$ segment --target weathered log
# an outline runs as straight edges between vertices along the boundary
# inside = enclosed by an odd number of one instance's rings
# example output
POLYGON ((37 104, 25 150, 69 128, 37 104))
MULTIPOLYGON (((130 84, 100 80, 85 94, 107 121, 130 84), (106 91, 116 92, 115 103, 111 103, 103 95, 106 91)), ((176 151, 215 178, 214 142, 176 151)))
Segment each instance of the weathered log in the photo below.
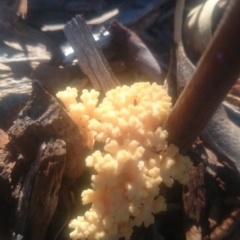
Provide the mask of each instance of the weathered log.
POLYGON ((73 208, 73 204, 70 191, 72 187, 72 181, 65 177, 62 180, 61 187, 59 191, 59 193, 58 204, 55 212, 53 216, 47 232, 45 240, 54 240, 61 239, 60 234, 64 234, 64 230, 70 232, 71 230, 72 229, 68 228, 68 224, 71 218, 71 214, 73 213, 72 208, 73 208))
POLYGON ((65 165, 66 163, 66 145, 64 141, 59 139, 52 139, 41 144, 36 160, 32 163, 29 171, 25 179, 18 204, 16 219, 15 234, 20 234, 28 239, 43 240, 52 217, 56 209, 58 201, 58 193, 60 188, 65 165))
POLYGON ((67 160, 64 175, 70 178, 76 178, 80 176, 85 166, 84 160, 87 152, 87 149, 82 142, 82 136, 77 126, 68 115, 64 108, 59 104, 56 98, 49 94, 34 80, 32 95, 30 100, 22 111, 19 117, 14 124, 9 130, 9 134, 10 140, 27 161, 32 161, 36 158, 39 147, 44 141, 48 141, 52 138, 64 140, 66 142, 67 156, 67 160))

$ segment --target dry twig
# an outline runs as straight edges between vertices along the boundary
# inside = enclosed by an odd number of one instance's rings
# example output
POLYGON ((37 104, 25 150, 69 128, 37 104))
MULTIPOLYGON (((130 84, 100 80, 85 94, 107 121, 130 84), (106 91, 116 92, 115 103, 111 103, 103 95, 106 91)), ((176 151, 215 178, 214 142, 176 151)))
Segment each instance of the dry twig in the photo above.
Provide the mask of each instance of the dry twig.
POLYGON ((199 62, 196 70, 192 78, 188 83, 180 96, 164 127, 168 130, 169 136, 169 142, 175 144, 180 148, 182 153, 186 152, 196 138, 201 132, 216 110, 219 105, 222 101, 237 79, 240 73, 240 47, 239 43, 240 39, 240 22, 235 20, 239 17, 240 1, 234 0, 236 1, 229 2, 229 6, 212 40, 199 62))
POLYGON ((80 67, 84 73, 88 76, 93 85, 96 90, 101 90, 101 89, 105 92, 119 85, 118 81, 111 69, 107 61, 98 46, 93 37, 91 32, 88 27, 85 21, 82 16, 78 16, 68 23, 64 29, 64 32, 69 42, 73 48, 77 56, 80 67))

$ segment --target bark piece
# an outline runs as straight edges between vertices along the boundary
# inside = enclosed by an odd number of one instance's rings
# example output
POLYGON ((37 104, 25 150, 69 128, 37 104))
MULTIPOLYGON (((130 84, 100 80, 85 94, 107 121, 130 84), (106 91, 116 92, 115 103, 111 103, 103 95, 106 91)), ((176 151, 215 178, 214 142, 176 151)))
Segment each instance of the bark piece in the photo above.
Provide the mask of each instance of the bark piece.
POLYGON ((195 239, 197 240, 201 240, 204 232, 204 223, 203 225, 205 214, 206 200, 205 196, 206 192, 205 187, 205 166, 200 157, 198 157, 199 151, 206 159, 206 155, 200 145, 194 148, 194 152, 187 152, 194 164, 190 171, 190 179, 187 185, 183 187, 183 197, 184 213, 184 217, 185 221, 184 221, 186 232, 186 239, 191 240, 195 239))
POLYGON ((201 216, 203 213, 203 209, 205 205, 205 197, 204 176, 204 165, 200 162, 197 166, 193 166, 190 173, 190 180, 188 184, 184 189, 184 202, 185 214, 187 214, 189 218, 197 222, 201 221, 201 216))
POLYGON ((107 61, 99 48, 92 35, 92 34, 82 16, 78 16, 68 23, 64 29, 64 32, 69 42, 73 48, 77 57, 80 67, 84 73, 88 76, 93 85, 96 90, 102 90, 105 92, 119 85, 118 81, 111 69, 107 61))
POLYGON ((67 178, 63 178, 60 190, 59 191, 59 195, 58 204, 55 212, 53 216, 47 232, 45 240, 50 240, 61 239, 60 235, 64 233, 66 227, 69 233, 71 230, 68 226, 68 222, 71 220, 70 216, 72 212, 72 209, 73 205, 71 197, 70 190, 72 187, 72 182, 71 180, 67 178))
POLYGON ((156 60, 145 44, 141 41, 139 37, 134 33, 116 21, 111 23, 110 30, 112 33, 114 40, 117 44, 118 48, 118 53, 123 59, 123 60, 127 62, 127 66, 129 66, 129 69, 134 70, 134 71, 142 74, 146 77, 150 79, 159 83, 163 83, 164 80, 162 76, 162 71, 156 60))
POLYGON ((66 145, 64 141, 59 139, 52 139, 41 144, 36 160, 32 163, 29 171, 25 179, 18 205, 17 212, 16 229, 15 227, 16 234, 20 234, 29 239, 39 240, 44 239, 48 227, 57 205, 58 199, 58 193, 60 188, 65 165, 66 163, 66 145))
POLYGON ((84 146, 82 142, 82 136, 77 126, 68 115, 66 111, 60 106, 56 98, 49 94, 34 80, 32 95, 30 100, 22 111, 19 117, 14 124, 9 130, 9 137, 14 145, 27 161, 32 161, 36 158, 38 150, 43 141, 49 140, 52 138, 61 139, 66 142, 67 156, 67 160, 64 175, 70 178, 76 178, 80 176, 85 166, 84 160, 87 152, 87 147, 84 146))

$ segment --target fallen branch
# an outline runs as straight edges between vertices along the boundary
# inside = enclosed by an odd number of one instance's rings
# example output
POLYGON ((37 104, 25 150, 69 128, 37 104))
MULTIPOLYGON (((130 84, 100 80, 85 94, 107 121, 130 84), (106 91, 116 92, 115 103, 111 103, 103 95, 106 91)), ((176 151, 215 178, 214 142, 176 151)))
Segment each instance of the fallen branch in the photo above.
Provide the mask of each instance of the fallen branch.
POLYGON ((186 153, 196 138, 201 132, 213 115, 217 108, 233 85, 236 81, 240 73, 240 47, 239 43, 240 39, 240 22, 235 20, 239 17, 240 1, 235 0, 230 2, 225 14, 213 38, 198 64, 196 71, 184 89, 166 122, 165 127, 168 131, 169 135, 169 142, 173 143, 179 147, 182 153, 186 153))
POLYGON ((52 138, 64 140, 66 144, 67 156, 67 160, 64 175, 70 178, 76 178, 80 176, 85 167, 84 159, 88 153, 88 149, 82 142, 82 136, 76 124, 72 120, 67 113, 53 96, 47 93, 36 80, 32 83, 33 87, 32 95, 30 100, 22 111, 18 118, 8 132, 11 142, 18 150, 26 160, 30 162, 36 159, 37 153, 40 146, 44 141, 48 141, 52 138))

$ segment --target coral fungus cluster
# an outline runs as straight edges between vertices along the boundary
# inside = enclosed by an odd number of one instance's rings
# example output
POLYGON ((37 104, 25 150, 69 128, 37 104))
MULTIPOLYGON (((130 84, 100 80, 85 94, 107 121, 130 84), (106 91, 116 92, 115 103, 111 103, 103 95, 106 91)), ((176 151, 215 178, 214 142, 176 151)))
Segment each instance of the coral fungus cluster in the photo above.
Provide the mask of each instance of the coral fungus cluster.
POLYGON ((165 198, 159 194, 159 184, 163 182, 166 186, 171 187, 175 179, 183 184, 187 183, 189 177, 188 173, 191 166, 190 158, 180 155, 177 147, 173 145, 168 145, 166 141, 168 134, 162 127, 171 110, 171 99, 163 88, 155 83, 140 82, 129 86, 118 87, 108 92, 102 102, 98 104, 99 93, 94 90, 84 90, 80 98, 81 102, 76 101, 77 89, 67 87, 66 91, 60 92, 57 95, 65 104, 70 115, 79 127, 83 135, 84 142, 93 150, 95 140, 105 144, 102 151, 96 150, 86 160, 86 165, 95 169, 95 173, 91 178, 93 187, 82 192, 82 204, 92 203, 91 208, 83 215, 71 221, 70 227, 75 229, 71 234, 72 239, 117 239, 121 237, 129 239, 132 233, 133 226, 148 225, 154 222, 154 213, 166 210, 165 198))

